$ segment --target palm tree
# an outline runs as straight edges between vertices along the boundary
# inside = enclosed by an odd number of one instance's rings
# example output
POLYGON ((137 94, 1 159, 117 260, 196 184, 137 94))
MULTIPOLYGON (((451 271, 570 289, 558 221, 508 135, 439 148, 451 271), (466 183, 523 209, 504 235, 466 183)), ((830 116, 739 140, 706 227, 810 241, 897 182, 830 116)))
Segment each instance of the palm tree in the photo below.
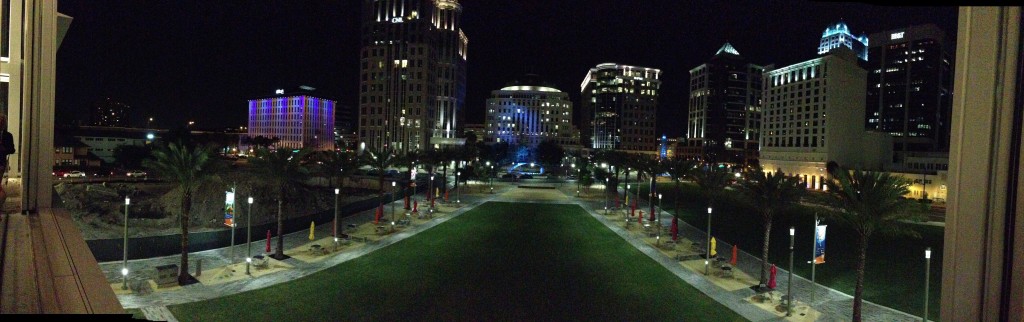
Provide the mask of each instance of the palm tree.
POLYGON ((922 212, 920 205, 902 196, 909 194, 910 181, 904 178, 893 176, 889 173, 862 171, 858 170, 851 172, 838 166, 831 174, 831 178, 826 183, 828 190, 828 204, 839 211, 831 215, 840 221, 850 225, 856 233, 859 251, 856 269, 857 273, 853 309, 853 321, 861 321, 863 286, 867 250, 870 239, 873 234, 918 236, 917 232, 911 229, 905 221, 920 221, 922 212))
POLYGON ((692 179, 697 170, 698 162, 677 157, 668 161, 667 168, 667 172, 675 184, 675 196, 674 200, 675 208, 675 217, 680 218, 680 202, 682 198, 681 187, 682 180, 687 179, 692 179))
POLYGON ((385 147, 381 149, 367 149, 363 156, 363 164, 370 166, 372 170, 377 172, 379 187, 379 200, 383 206, 383 197, 385 190, 384 180, 387 169, 394 166, 399 161, 393 149, 385 147))
POLYGON ((309 169, 302 163, 311 150, 305 147, 296 152, 287 148, 277 148, 276 150, 260 149, 256 151, 256 158, 251 160, 254 168, 266 184, 276 190, 278 206, 277 217, 278 228, 277 237, 277 247, 274 257, 280 260, 284 258, 283 249, 283 203, 289 192, 296 190, 298 186, 303 184, 310 174, 309 169))
POLYGON ((723 193, 726 187, 732 182, 733 176, 726 170, 717 166, 712 163, 708 163, 702 168, 694 173, 694 179, 709 201, 709 207, 713 207, 716 201, 723 193))
POLYGON ((344 186, 344 180, 352 176, 357 172, 359 165, 359 161, 354 152, 346 151, 333 151, 325 155, 325 156, 319 168, 321 174, 330 179, 330 183, 332 187, 340 187, 344 186))
POLYGON ((151 158, 144 161, 143 165, 147 168, 174 183, 181 192, 180 204, 181 208, 180 220, 181 226, 181 254, 178 284, 183 285, 191 283, 192 278, 188 273, 188 258, 189 240, 188 235, 193 197, 200 184, 211 177, 217 170, 217 164, 212 157, 212 149, 207 146, 191 147, 179 142, 161 146, 152 152, 151 158))
POLYGON ((665 171, 664 166, 660 161, 654 158, 643 156, 639 156, 633 159, 632 166, 638 171, 638 184, 639 186, 640 175, 643 174, 649 179, 649 199, 648 201, 652 209, 654 205, 653 198, 655 191, 656 176, 665 171))
POLYGON ((456 160, 457 156, 457 152, 455 149, 446 146, 436 151, 436 161, 440 163, 442 167, 442 190, 447 191, 447 173, 448 167, 451 162, 456 160))
POLYGON ((751 168, 744 172, 744 181, 740 183, 740 191, 753 202, 754 206, 761 215, 763 220, 764 234, 762 249, 760 284, 767 285, 769 265, 768 257, 770 234, 772 226, 773 215, 798 203, 806 193, 805 185, 796 177, 788 176, 781 170, 771 173, 765 172, 759 165, 755 168, 751 168))

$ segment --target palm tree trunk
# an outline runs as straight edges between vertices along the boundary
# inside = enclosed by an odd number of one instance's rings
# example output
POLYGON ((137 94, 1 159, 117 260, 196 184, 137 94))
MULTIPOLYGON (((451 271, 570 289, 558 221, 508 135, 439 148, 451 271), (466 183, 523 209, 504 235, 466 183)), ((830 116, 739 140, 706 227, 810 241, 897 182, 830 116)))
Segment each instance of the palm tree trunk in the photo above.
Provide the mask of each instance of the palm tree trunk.
POLYGON ((446 161, 443 166, 442 183, 442 187, 445 188, 440 190, 447 191, 447 174, 448 162, 446 161))
POLYGON ((191 192, 186 190, 183 195, 181 204, 182 208, 182 215, 179 219, 181 223, 182 234, 181 243, 181 255, 178 279, 179 285, 184 285, 189 282, 188 250, 189 246, 188 231, 189 225, 190 211, 192 200, 191 192))
POLYGON ((854 295, 852 319, 853 322, 858 322, 862 321, 862 306, 865 268, 866 258, 866 254, 868 243, 868 236, 860 235, 858 243, 860 247, 856 271, 857 272, 857 276, 854 295))
MULTIPOLYGON (((628 190, 625 186, 622 199, 624 203, 626 199, 628 194, 628 190)), ((625 181, 628 185, 629 179, 629 174, 628 169, 625 173, 625 181)), ((618 184, 618 182, 617 181, 615 186, 617 190, 618 184)), ((624 207, 629 207, 629 205, 625 205, 624 207)))
POLYGON ((681 184, 680 180, 676 180, 675 189, 674 203, 675 207, 675 217, 679 218, 680 209, 681 189, 681 184))
POLYGON ((284 258, 283 249, 283 201, 284 195, 283 191, 279 193, 278 200, 278 214, 277 218, 278 223, 277 242, 277 248, 275 253, 275 257, 280 260, 284 258))
POLYGON ((772 214, 770 210, 764 210, 763 214, 764 220, 764 238, 761 257, 762 262, 760 276, 760 284, 767 285, 768 283, 768 276, 769 264, 768 257, 770 241, 770 234, 772 226, 772 214))

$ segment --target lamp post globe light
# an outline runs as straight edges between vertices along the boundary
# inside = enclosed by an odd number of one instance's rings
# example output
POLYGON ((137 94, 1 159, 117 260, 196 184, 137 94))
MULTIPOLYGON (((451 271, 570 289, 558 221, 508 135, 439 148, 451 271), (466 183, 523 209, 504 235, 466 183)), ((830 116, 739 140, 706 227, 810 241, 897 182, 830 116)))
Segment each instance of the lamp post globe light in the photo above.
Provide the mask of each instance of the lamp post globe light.
POLYGON ((334 215, 334 235, 335 249, 337 249, 339 239, 338 238, 339 229, 338 231, 339 210, 339 203, 340 189, 335 187, 334 191, 335 195, 334 215))
POLYGON ((925 278, 924 301, 923 321, 928 322, 928 307, 930 274, 931 249, 929 246, 925 251, 926 266, 925 273, 925 278))
POLYGON ((711 252, 711 218, 713 209, 709 206, 707 209, 708 218, 707 221, 707 232, 705 264, 705 275, 709 275, 709 264, 711 252))
POLYGON ((247 246, 246 269, 246 274, 250 276, 250 266, 252 261, 251 250, 251 223, 252 205, 255 199, 251 196, 247 198, 248 208, 246 219, 247 227, 247 246))
POLYGON ((787 287, 787 312, 786 316, 792 316, 793 299, 794 299, 792 291, 793 263, 793 255, 795 236, 795 227, 791 227, 789 231, 790 235, 790 244, 789 249, 790 253, 789 258, 789 267, 787 287))
POLYGON ((121 274, 122 272, 122 290, 127 290, 127 277, 128 273, 127 262, 127 236, 128 214, 128 210, 130 203, 130 198, 125 196, 124 206, 125 204, 124 217, 123 254, 123 260, 121 274))
POLYGON ((391 202, 392 221, 396 220, 395 219, 395 199, 396 189, 397 185, 395 181, 392 181, 392 185, 391 202))
POLYGON ((608 189, 609 178, 606 177, 605 180, 604 191, 605 199, 604 203, 605 207, 604 207, 606 212, 605 214, 607 217, 608 213, 608 207, 609 209, 608 202, 608 193, 607 187, 608 189))

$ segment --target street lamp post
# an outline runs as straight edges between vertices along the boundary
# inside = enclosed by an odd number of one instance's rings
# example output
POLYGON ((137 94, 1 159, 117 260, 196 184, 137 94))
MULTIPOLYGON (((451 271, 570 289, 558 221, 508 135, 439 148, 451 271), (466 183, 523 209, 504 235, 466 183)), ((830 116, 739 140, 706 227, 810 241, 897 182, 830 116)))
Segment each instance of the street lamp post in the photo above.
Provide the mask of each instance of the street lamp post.
POLYGON ((428 193, 427 191, 428 197, 428 198, 430 200, 430 204, 429 211, 431 215, 434 211, 434 204, 433 199, 434 201, 434 193, 433 189, 432 184, 434 180, 434 176, 435 175, 431 174, 430 181, 430 187, 428 193))
POLYGON ((793 257, 795 237, 795 227, 791 227, 789 231, 790 233, 790 244, 789 249, 790 253, 789 260, 789 269, 787 287, 788 288, 787 295, 787 312, 786 316, 792 316, 793 298, 792 288, 793 284, 792 282, 793 272, 793 257))
POLYGON ((705 267, 705 275, 709 275, 709 264, 711 252, 711 225, 712 207, 708 206, 707 211, 708 216, 707 223, 707 241, 705 267))
POLYGON ((125 201, 124 222, 123 255, 123 263, 121 272, 122 274, 122 290, 128 290, 127 281, 128 270, 127 265, 127 236, 128 214, 128 210, 130 202, 130 198, 126 196, 125 201))
MULTIPOLYGON (((232 210, 231 236, 230 249, 230 263, 234 264, 235 256, 235 231, 237 219, 235 217, 233 209, 232 210)), ((234 194, 235 189, 233 187, 230 194, 230 200, 229 200, 233 208, 234 202, 234 194)))
POLYGON ((459 183, 460 178, 461 174, 461 171, 457 171, 456 176, 456 185, 455 183, 456 188, 457 198, 456 203, 461 203, 460 197, 461 195, 460 190, 461 192, 461 187, 459 183))
POLYGON ((923 321, 927 322, 928 318, 928 307, 929 289, 930 271, 930 267, 931 249, 929 246, 925 251, 926 266, 925 275, 924 301, 923 321))
POLYGON ((609 180, 610 179, 606 177, 605 179, 604 192, 605 197, 605 201, 604 203, 605 207, 604 207, 606 212, 605 214, 607 217, 608 213, 608 195, 607 191, 609 180))
POLYGON ((658 234, 660 237, 661 233, 661 228, 662 224, 661 219, 661 212, 663 211, 662 204, 663 206, 662 199, 663 196, 660 192, 658 195, 659 205, 658 203, 657 222, 658 234))
MULTIPOLYGON (((582 167, 580 167, 579 171, 578 169, 578 174, 576 179, 577 183, 577 197, 580 197, 581 183, 582 171, 582 167)), ((575 169, 577 164, 573 163, 572 166, 573 169, 575 169)))
POLYGON ((394 203, 395 203, 396 186, 397 186, 395 181, 392 181, 392 187, 391 202, 392 222, 396 221, 395 220, 395 207, 394 203))
POLYGON ((335 250, 337 250, 339 240, 338 237, 339 229, 338 231, 339 209, 339 204, 340 188, 335 188, 334 190, 336 198, 335 197, 334 226, 334 234, 335 250))
POLYGON ((251 221, 252 205, 254 201, 253 197, 249 196, 247 201, 248 205, 247 218, 246 216, 247 228, 247 246, 246 269, 246 274, 250 276, 250 266, 252 261, 251 250, 251 221))
POLYGON ((494 166, 489 164, 489 160, 488 162, 489 167, 490 165, 489 181, 490 189, 490 193, 494 194, 493 193, 493 178, 495 174, 494 170, 494 166))

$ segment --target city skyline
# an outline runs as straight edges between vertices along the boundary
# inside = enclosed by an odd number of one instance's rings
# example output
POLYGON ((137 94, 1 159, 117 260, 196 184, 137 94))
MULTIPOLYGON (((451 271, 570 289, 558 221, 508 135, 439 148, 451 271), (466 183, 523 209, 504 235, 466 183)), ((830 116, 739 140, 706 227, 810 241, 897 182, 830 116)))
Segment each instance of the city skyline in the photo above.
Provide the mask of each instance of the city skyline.
MULTIPOLYGON (((87 118, 87 106, 102 96, 120 100, 134 107, 132 124, 147 124, 144 118, 155 117, 154 126, 169 127, 193 120, 203 129, 244 125, 246 100, 277 88, 311 84, 341 106, 358 107, 359 73, 359 5, 321 2, 273 3, 259 7, 241 3, 155 3, 63 1, 59 9, 76 19, 58 55, 57 107, 59 124, 87 118), (275 17, 306 17, 280 20, 275 17)), ((465 123, 482 123, 488 94, 511 79, 528 72, 539 74, 570 94, 571 101, 579 105, 580 94, 574 90, 592 66, 608 62, 657 68, 665 72, 658 107, 658 117, 686 121, 688 72, 711 56, 723 43, 729 42, 753 63, 780 66, 814 58, 823 29, 836 22, 845 21, 853 34, 872 33, 923 23, 935 23, 952 40, 957 8, 907 7, 792 2, 781 4, 721 5, 713 3, 681 4, 662 0, 641 4, 600 1, 547 3, 542 1, 494 2, 464 2, 463 28, 469 40, 465 123)), ((683 129, 659 123, 656 135, 684 136, 683 129)))

